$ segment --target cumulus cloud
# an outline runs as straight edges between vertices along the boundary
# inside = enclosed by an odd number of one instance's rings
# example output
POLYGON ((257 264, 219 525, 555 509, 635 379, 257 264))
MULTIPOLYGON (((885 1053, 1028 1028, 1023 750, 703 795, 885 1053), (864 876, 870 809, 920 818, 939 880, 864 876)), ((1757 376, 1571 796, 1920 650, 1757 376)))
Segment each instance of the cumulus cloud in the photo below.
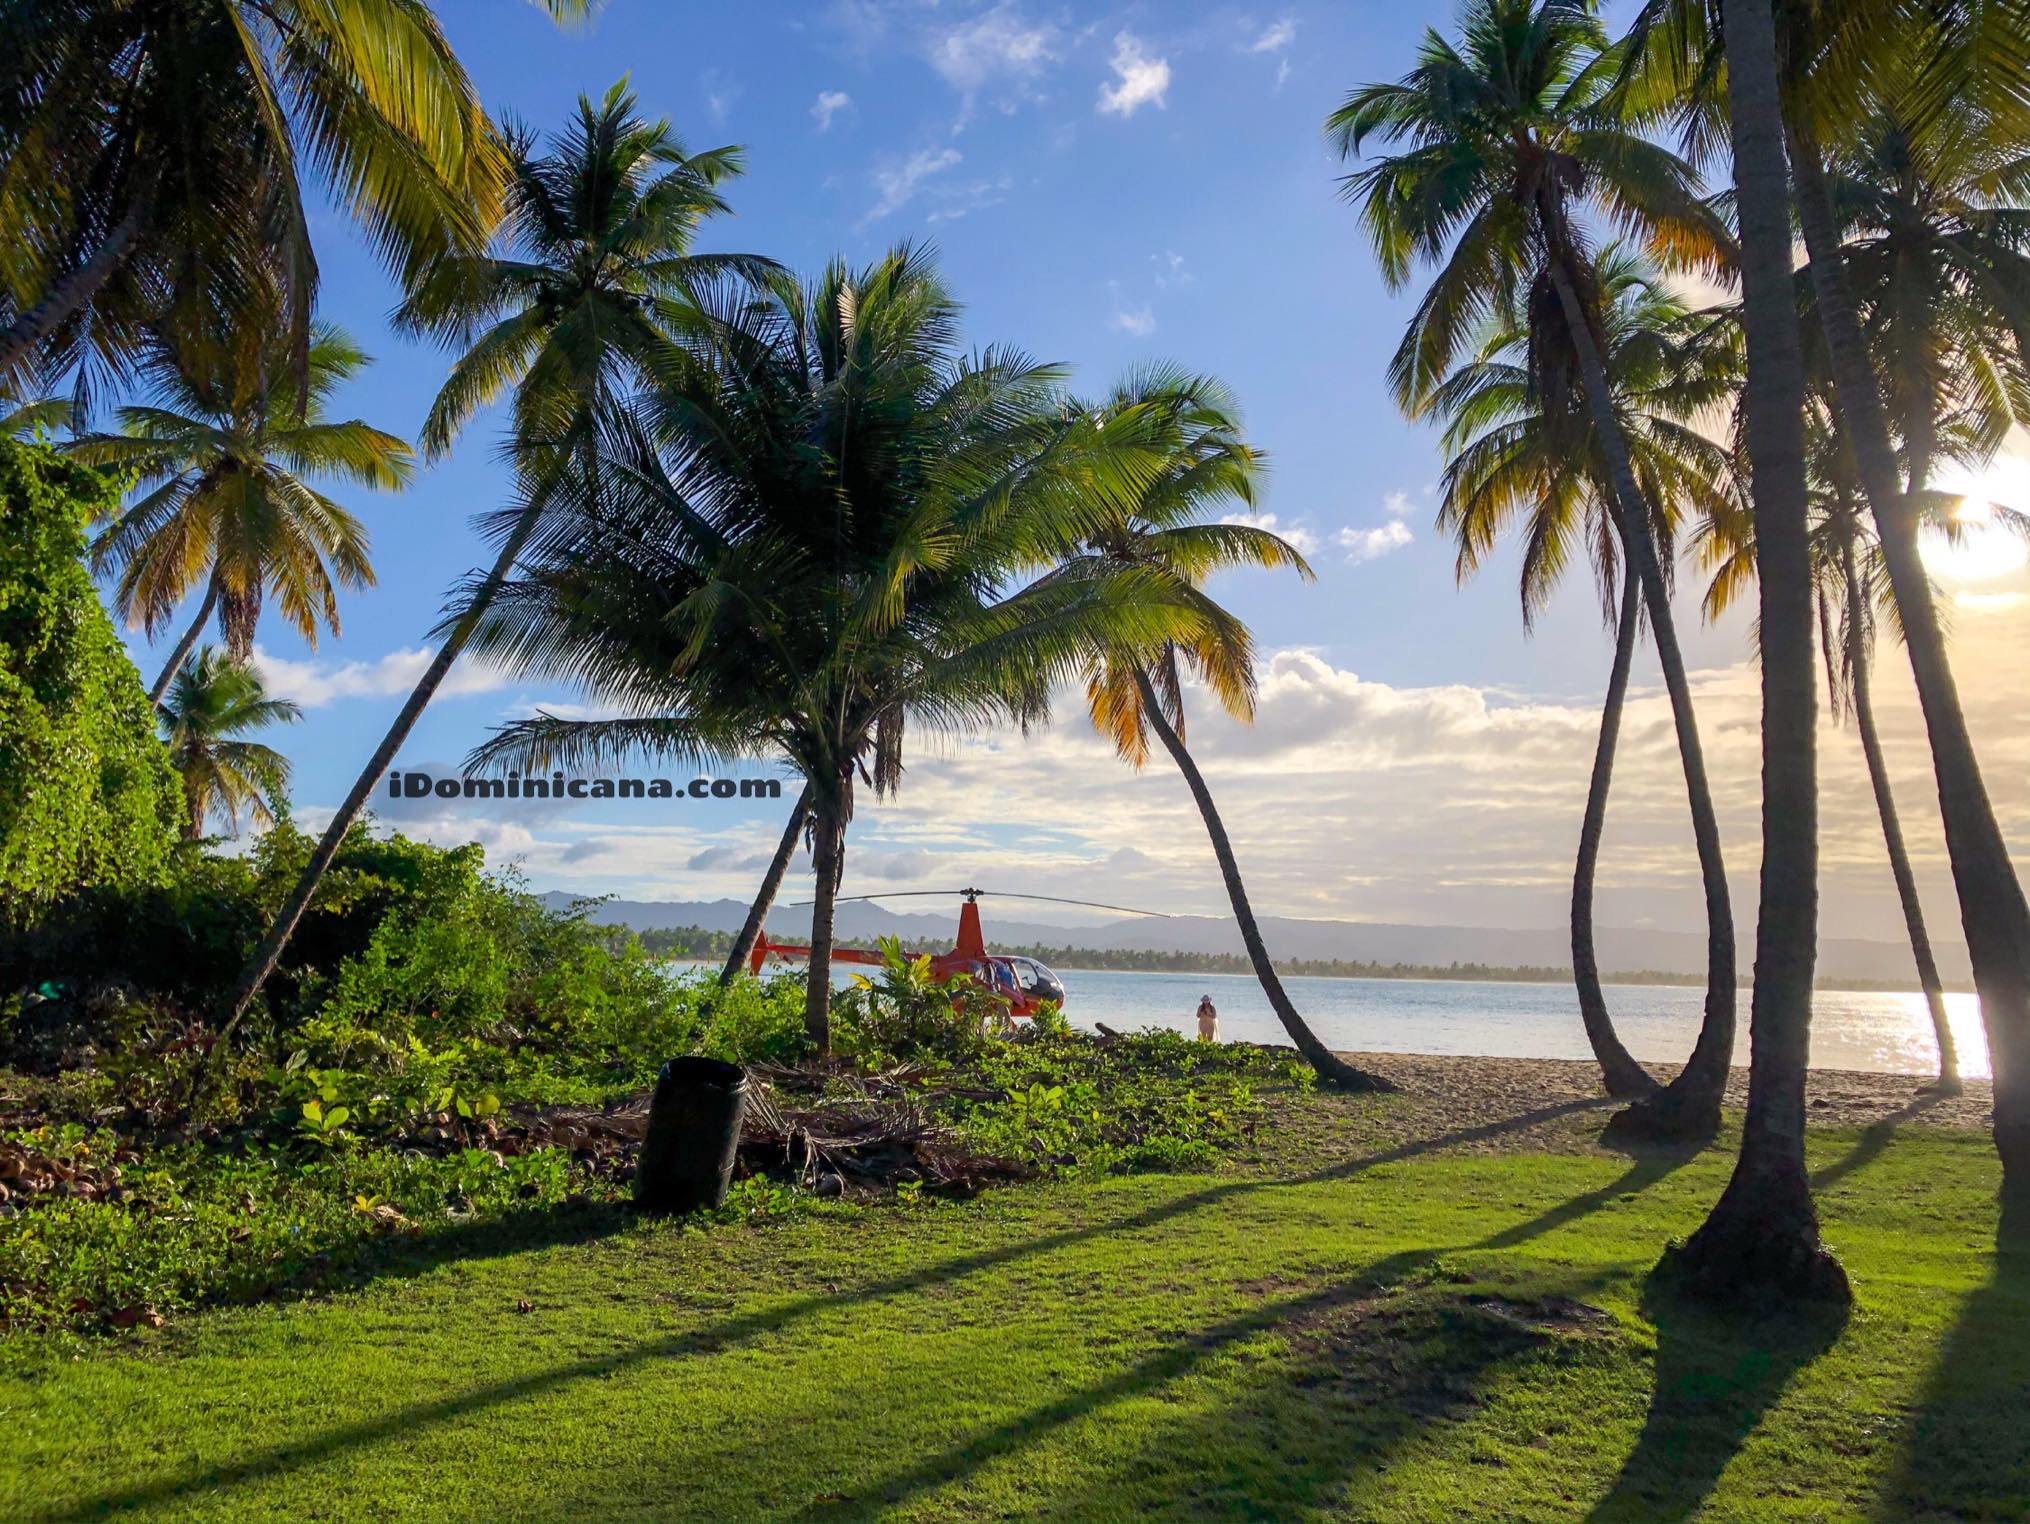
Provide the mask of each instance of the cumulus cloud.
POLYGON ((1100 85, 1097 107, 1099 112, 1127 117, 1143 106, 1153 104, 1162 110, 1171 80, 1171 68, 1166 58, 1148 56, 1142 41, 1126 30, 1116 34, 1111 64, 1117 80, 1100 85))
POLYGON ((1363 562, 1377 559, 1411 543, 1415 536, 1404 521, 1396 519, 1377 527, 1365 528, 1343 527, 1334 534, 1334 542, 1346 550, 1348 561, 1363 562))
POLYGON ((1137 337, 1146 337, 1154 333, 1158 325, 1152 307, 1146 303, 1137 307, 1127 308, 1117 305, 1110 316, 1110 327, 1137 337))
POLYGON ((1375 560, 1412 543, 1415 537, 1406 520, 1413 506, 1405 493, 1392 490, 1383 501, 1387 522, 1375 527, 1345 526, 1335 533, 1333 542, 1346 551, 1348 560, 1356 563, 1375 560))
MULTIPOLYGON (((1460 683, 1413 686, 1377 680, 1316 650, 1280 649, 1261 661, 1253 724, 1232 721, 1200 686, 1187 686, 1188 733, 1262 914, 1500 926, 1556 926, 1566 912, 1571 860, 1599 718, 1594 693, 1549 697, 1460 683)), ((999 732, 916 752, 898 798, 859 801, 847 861, 847 893, 925 882, 975 882, 1168 910, 1225 914, 1224 890, 1191 795, 1160 755, 1137 774, 1085 722, 1079 691, 1059 693, 1054 724, 1025 737, 999 732)), ((384 822, 446 844, 475 839, 520 862, 535 888, 670 899, 748 898, 780 835, 787 801, 694 807, 619 821, 515 815, 495 804, 482 816, 421 800, 384 822)), ((1598 888, 1604 925, 1702 925, 1700 888, 1667 698, 1645 665, 1627 702, 1598 888)), ((2027 604, 1956 622, 1953 639, 1963 698, 2006 834, 2021 852, 2030 842, 2030 670, 2016 658, 2030 638, 2030 598, 2027 604)), ((1858 742, 1825 717, 1821 737, 1822 915, 1829 934, 1896 938, 1901 923, 1858 742)), ((1752 926, 1759 833, 1759 685, 1754 665, 1745 660, 1691 674, 1743 938, 1752 926)), ((1877 719, 1927 908, 1941 936, 1956 938, 1957 919, 1920 714, 1903 656, 1885 641, 1876 668, 1877 719)), ((800 852, 783 899, 808 899, 810 864, 800 852)), ((306 801, 297 818, 313 828, 329 813, 306 801)))
POLYGON ((841 112, 849 108, 852 103, 850 95, 843 91, 825 90, 818 94, 811 109, 811 115, 816 125, 816 130, 821 133, 828 131, 835 117, 841 112))
MULTIPOLYGON (((408 694, 437 654, 431 648, 400 649, 372 661, 327 662, 314 659, 299 661, 276 656, 256 645, 251 658, 272 696, 291 700, 306 708, 319 708, 339 699, 408 694)), ((493 691, 516 681, 512 675, 490 664, 466 658, 456 663, 437 692, 440 699, 493 691)))
POLYGON ((1295 522, 1284 524, 1274 512, 1246 512, 1223 515, 1221 523, 1249 526, 1276 534, 1303 555, 1309 556, 1318 549, 1320 541, 1316 531, 1295 522))

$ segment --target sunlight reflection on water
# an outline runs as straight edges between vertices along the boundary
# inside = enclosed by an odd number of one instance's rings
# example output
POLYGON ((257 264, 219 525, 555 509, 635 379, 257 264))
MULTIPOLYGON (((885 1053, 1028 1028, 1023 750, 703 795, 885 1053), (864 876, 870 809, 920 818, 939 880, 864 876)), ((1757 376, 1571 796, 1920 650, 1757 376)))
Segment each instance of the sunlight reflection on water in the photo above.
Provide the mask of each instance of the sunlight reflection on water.
MULTIPOLYGON (((1590 1059, 1573 989, 1567 984, 1290 977, 1284 986, 1325 1043, 1341 1050, 1531 1058, 1590 1059)), ((1280 1043, 1287 1039, 1253 976, 1059 969, 1068 991, 1067 1016, 1086 1030, 1100 1022, 1121 1031, 1156 1025, 1195 1035, 1198 996, 1210 992, 1219 1011, 1223 1039, 1280 1043)), ((1936 1072, 1935 1042, 1925 1002, 1920 993, 1820 991, 1815 995, 1811 1053, 1813 1067, 1922 1075, 1936 1072)), ((1608 985, 1606 996, 1621 1039, 1637 1059, 1677 1063, 1689 1054, 1701 1020, 1704 991, 1695 987, 1608 985)), ((1945 997, 1963 1076, 1986 1079, 1992 1075, 1975 995, 1949 992, 1945 997)), ((1748 1061, 1749 989, 1739 991, 1734 1061, 1748 1061)), ((834 967, 835 984, 846 984, 852 970, 834 967)))
MULTIPOLYGON (((1390 1052, 1585 1059, 1591 1057, 1570 985, 1454 981, 1290 978, 1285 987, 1324 1041, 1335 1048, 1390 1052)), ((1283 1042, 1282 1030, 1255 981, 1249 976, 1060 970, 1069 987, 1067 1013, 1078 1026, 1102 1022, 1121 1030, 1154 1025, 1195 1033, 1193 1014, 1200 993, 1211 993, 1220 1012, 1222 1037, 1252 1041, 1283 1042)), ((1815 996, 1811 1054, 1813 1067, 1919 1074, 1936 1072, 1935 1042, 1924 1000, 1918 993, 1821 991, 1815 996)), ((1607 999, 1622 1039, 1638 1059, 1679 1062, 1688 1054, 1701 1021, 1703 990, 1674 986, 1608 986, 1607 999)), ((1963 1075, 1986 1078, 1991 1073, 1975 995, 1949 993, 1945 998, 1963 1075)), ((1737 1010, 1736 1063, 1747 1063, 1750 991, 1741 990, 1737 1010)))

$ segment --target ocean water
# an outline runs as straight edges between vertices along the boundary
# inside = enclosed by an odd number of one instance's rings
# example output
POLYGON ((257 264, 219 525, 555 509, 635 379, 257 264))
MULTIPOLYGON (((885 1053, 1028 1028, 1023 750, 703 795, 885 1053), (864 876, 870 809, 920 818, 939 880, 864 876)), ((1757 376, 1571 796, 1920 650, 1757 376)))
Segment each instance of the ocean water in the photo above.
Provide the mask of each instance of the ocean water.
MULTIPOLYGON (((1293 1001, 1327 1046, 1342 1050, 1532 1058, 1591 1058, 1570 984, 1291 977, 1283 982, 1293 1001)), ((1210 994, 1219 1012, 1222 1038, 1266 1042, 1288 1041, 1252 976, 1058 970, 1067 987, 1066 1016, 1082 1028, 1100 1021, 1120 1031, 1158 1025, 1195 1035, 1199 995, 1210 994)), ((1915 993, 1819 991, 1814 998, 1810 1061, 1814 1067, 1924 1075, 1936 1070, 1935 1043, 1923 996, 1915 993)), ((1689 1055, 1700 1024, 1704 991, 1694 987, 1608 985, 1605 997, 1623 1043, 1640 1060, 1681 1062, 1689 1055)), ((1950 992, 1945 996, 1963 1075, 1986 1078, 1991 1072, 1975 996, 1950 992)), ((1735 1063, 1748 1062, 1749 990, 1739 993, 1735 1063)))
MULTIPOLYGON (((1294 1003, 1326 1045, 1339 1050, 1498 1057, 1591 1059, 1571 984, 1289 976, 1283 982, 1294 1003)), ((1090 1030, 1097 1022, 1125 1032, 1156 1025, 1195 1035, 1197 999, 1209 993, 1218 1009, 1222 1039, 1282 1044, 1288 1040, 1253 976, 1057 969, 1068 990, 1065 1014, 1074 1026, 1090 1030)), ((1814 1000, 1810 1061, 1813 1067, 1919 1075, 1936 1073, 1935 1044, 1925 1002, 1918 993, 1819 991, 1814 1000)), ((1703 1015, 1701 987, 1609 985, 1604 992, 1620 1038, 1638 1060, 1681 1063, 1689 1056, 1703 1015)), ((1972 1079, 1992 1076, 1975 995, 1948 992, 1945 998, 1963 1075, 1972 1079)), ((1750 991, 1738 993, 1735 1064, 1747 1064, 1750 991)), ((845 984, 854 970, 835 965, 834 983, 845 984)))

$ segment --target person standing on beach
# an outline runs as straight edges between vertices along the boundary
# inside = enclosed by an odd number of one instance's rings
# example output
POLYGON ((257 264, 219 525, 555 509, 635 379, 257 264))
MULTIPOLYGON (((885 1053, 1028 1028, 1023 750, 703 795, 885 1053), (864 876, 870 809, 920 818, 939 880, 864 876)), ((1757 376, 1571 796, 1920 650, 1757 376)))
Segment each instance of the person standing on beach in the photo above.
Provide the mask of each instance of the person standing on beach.
POLYGON ((1201 1041, 1210 1042, 1218 1042, 1218 1015, 1209 993, 1202 996, 1197 1009, 1198 1034, 1201 1041))

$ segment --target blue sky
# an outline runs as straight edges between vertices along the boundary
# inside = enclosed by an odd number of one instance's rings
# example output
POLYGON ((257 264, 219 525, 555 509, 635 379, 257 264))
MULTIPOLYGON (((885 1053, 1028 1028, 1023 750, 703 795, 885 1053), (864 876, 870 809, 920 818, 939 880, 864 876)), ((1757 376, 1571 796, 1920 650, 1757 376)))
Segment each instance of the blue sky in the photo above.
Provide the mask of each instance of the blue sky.
MULTIPOLYGON (((837 253, 861 262, 899 240, 932 241, 967 311, 970 338, 1069 363, 1091 389, 1159 356, 1218 374, 1235 387, 1274 470, 1261 510, 1310 552, 1319 580, 1235 574, 1215 590, 1255 628, 1264 660, 1264 712, 1250 733, 1207 717, 1196 733, 1263 910, 1292 914, 1515 925, 1559 922, 1607 648, 1591 588, 1575 584, 1527 641, 1520 630, 1510 556, 1461 591, 1432 525, 1433 437, 1399 419, 1381 377, 1412 297, 1384 291, 1318 127, 1349 87, 1406 70, 1423 26, 1450 21, 1440 5, 1106 6, 859 0, 823 5, 678 6, 616 0, 586 29, 559 32, 531 5, 459 0, 439 9, 488 106, 545 129, 621 77, 692 146, 745 145, 750 171, 728 189, 737 215, 709 226, 706 247, 759 251, 806 269, 837 253)), ((916 758, 900 802, 862 807, 849 857, 850 889, 923 887, 968 880, 1198 911, 1220 907, 1219 883, 1180 781, 1160 767, 1137 779, 1093 743, 1070 703, 1044 736, 984 738, 916 758)), ((272 683, 309 705, 305 722, 278 739, 296 761, 300 817, 315 825, 340 796, 413 677, 446 587, 486 556, 469 518, 500 502, 496 420, 482 416, 453 455, 401 495, 351 498, 372 529, 380 586, 344 600, 344 638, 312 652, 271 617, 259 640, 272 683)), ((446 840, 477 836, 542 887, 669 897, 744 896, 780 827, 779 807, 687 803, 660 810, 621 805, 517 816, 397 811, 408 828, 446 840)), ((1622 925, 1697 919, 1696 884, 1660 699, 1639 689, 1604 872, 1602 919, 1622 925)), ((444 355, 388 333, 393 291, 343 217, 319 218, 324 315, 346 324, 379 359, 338 408, 412 435, 444 373, 444 355)), ((1705 629, 1689 596, 1681 600, 1685 645, 1703 686, 1738 904, 1752 907, 1755 836, 1754 681, 1741 622, 1705 629)), ((1829 734, 1828 904, 1858 932, 1894 935, 1893 905, 1848 737, 1829 734)), ((484 671, 462 671, 403 751, 404 766, 446 765, 503 719, 578 697, 484 671)), ((1950 912, 1907 679, 1887 652, 1883 717, 1937 915, 1950 912)), ((2022 681, 1981 655, 1967 684, 2005 754, 1990 759, 2013 834, 2024 835, 2022 681)), ((2008 651, 2024 634, 2024 572, 1996 561, 1967 568, 1962 636, 1976 653, 2008 651)))

